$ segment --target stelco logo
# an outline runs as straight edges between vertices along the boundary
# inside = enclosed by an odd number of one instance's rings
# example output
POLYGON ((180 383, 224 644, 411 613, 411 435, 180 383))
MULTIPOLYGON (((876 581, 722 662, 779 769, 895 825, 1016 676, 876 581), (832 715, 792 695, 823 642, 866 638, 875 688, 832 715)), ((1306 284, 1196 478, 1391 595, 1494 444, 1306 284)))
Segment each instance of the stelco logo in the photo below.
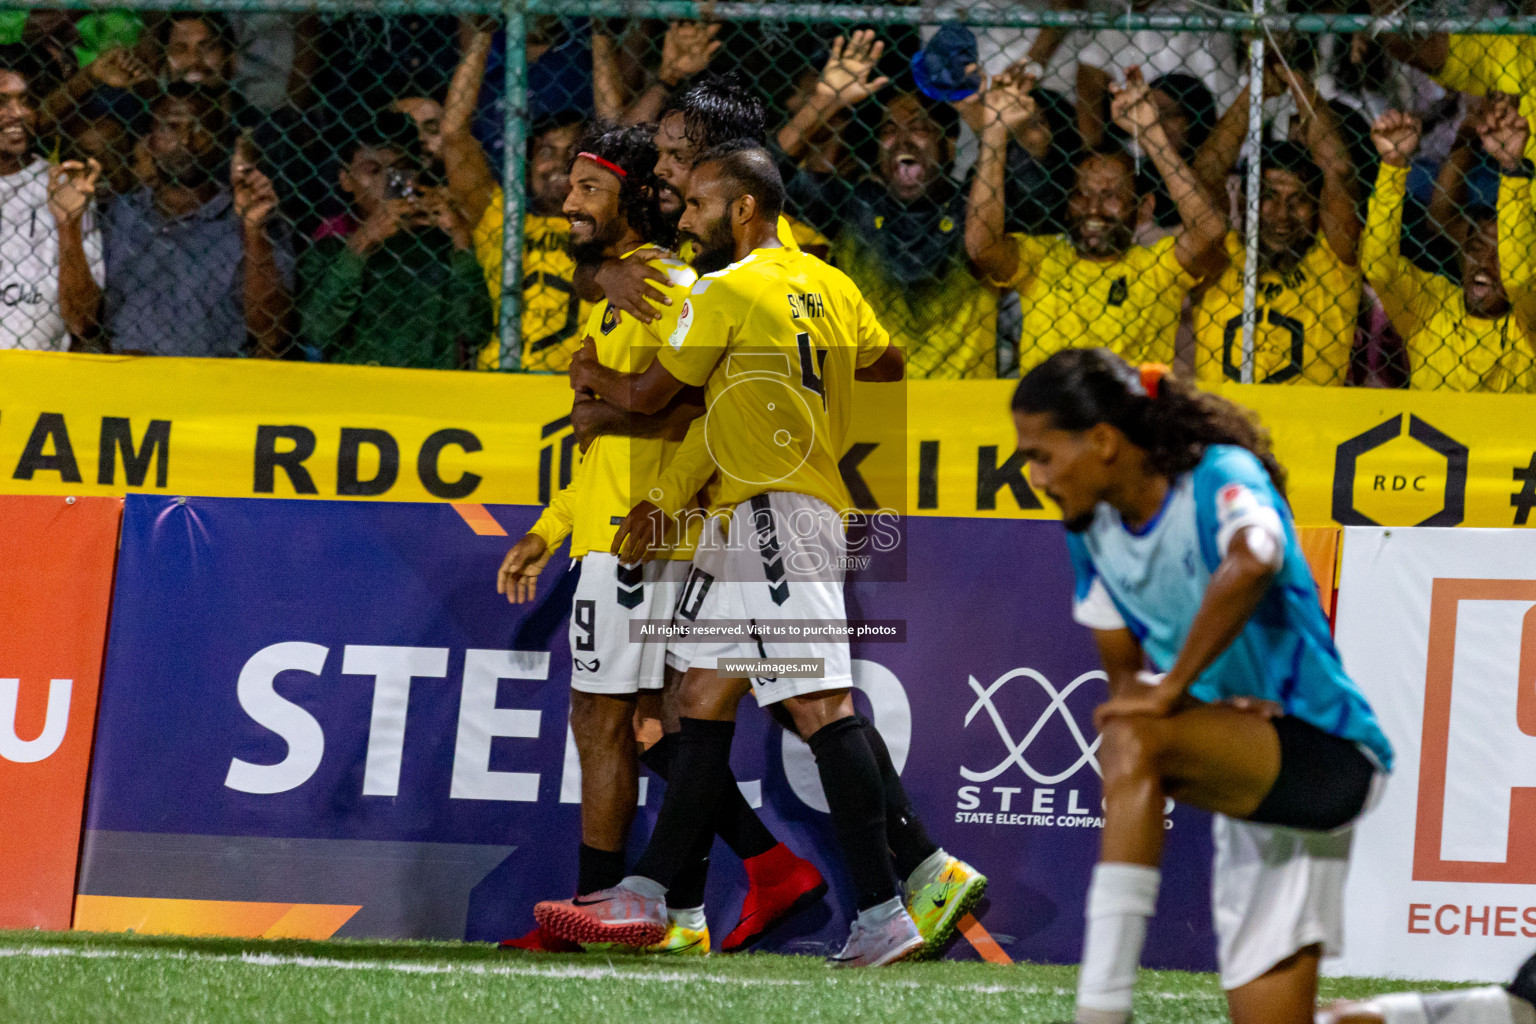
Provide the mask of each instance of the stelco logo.
POLYGON ((1337 449, 1333 482, 1332 517, 1341 525, 1383 525, 1357 508, 1356 489, 1362 457, 1405 436, 1404 421, 1406 417, 1406 437, 1444 460, 1444 488, 1432 488, 1431 480, 1441 474, 1438 468, 1432 473, 1407 470, 1395 462, 1380 473, 1369 468, 1361 479, 1367 484, 1367 494, 1399 495, 1410 498, 1428 494, 1432 490, 1443 490, 1438 510, 1413 525, 1446 527, 1459 525, 1464 520, 1468 448, 1413 414, 1397 414, 1374 427, 1340 444, 1337 449))
MULTIPOLYGON (((1088 695, 1103 696, 1104 685, 1108 677, 1101 671, 1083 672, 1060 690, 1041 672, 1030 668, 1016 668, 984 686, 972 675, 967 681, 976 698, 963 720, 967 729, 983 715, 992 726, 1001 745, 1002 757, 984 769, 961 766, 958 773, 968 782, 989 783, 1016 767, 1033 785, 1025 797, 1026 786, 963 786, 958 789, 955 820, 959 823, 1048 827, 1103 827, 1097 777, 1103 775, 1095 755, 1101 740, 1080 724, 1069 699, 1082 690, 1075 704, 1079 713, 1091 713, 1094 701, 1088 695), (1035 684, 1047 700, 1021 738, 1016 739, 995 699, 1010 683, 1022 680, 1035 684), (1085 769, 1092 769, 1085 782, 1061 793, 1057 787, 1077 777, 1085 769), (1041 767, 1048 757, 1056 764, 1041 767), (1039 746, 1033 761, 1028 755, 1039 746)), ((1029 687, 1028 706, 1035 709, 1034 690, 1029 687)))

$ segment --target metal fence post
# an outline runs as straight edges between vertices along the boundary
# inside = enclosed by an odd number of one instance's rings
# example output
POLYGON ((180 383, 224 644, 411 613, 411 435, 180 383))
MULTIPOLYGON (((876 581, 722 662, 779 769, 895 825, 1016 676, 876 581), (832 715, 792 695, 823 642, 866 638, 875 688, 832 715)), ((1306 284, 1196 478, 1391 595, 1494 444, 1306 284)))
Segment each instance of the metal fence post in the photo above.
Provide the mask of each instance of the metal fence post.
POLYGON ((1256 304, 1259 267, 1259 199, 1262 182, 1260 159, 1263 135, 1264 10, 1264 0, 1253 0, 1254 34, 1249 46, 1249 122, 1247 136, 1248 161, 1245 186, 1245 254, 1243 280, 1242 355, 1240 380, 1245 384, 1255 382, 1254 353, 1257 312, 1256 304))
POLYGON ((522 299, 523 225, 527 123, 526 0, 507 0, 504 21, 503 218, 503 252, 499 331, 501 371, 520 370, 522 343, 521 317, 522 299))

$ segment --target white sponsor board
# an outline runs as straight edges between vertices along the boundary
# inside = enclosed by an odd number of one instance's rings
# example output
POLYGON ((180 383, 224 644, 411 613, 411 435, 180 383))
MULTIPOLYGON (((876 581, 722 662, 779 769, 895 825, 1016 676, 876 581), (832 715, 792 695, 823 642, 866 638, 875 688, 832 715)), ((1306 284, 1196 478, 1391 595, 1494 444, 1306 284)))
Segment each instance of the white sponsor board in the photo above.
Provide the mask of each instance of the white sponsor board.
POLYGON ((1346 668, 1360 684, 1396 750, 1396 768, 1380 803, 1364 817, 1357 832, 1346 899, 1346 954, 1328 965, 1331 973, 1427 979, 1505 981, 1536 946, 1536 531, 1351 527, 1344 531, 1336 635, 1346 668))

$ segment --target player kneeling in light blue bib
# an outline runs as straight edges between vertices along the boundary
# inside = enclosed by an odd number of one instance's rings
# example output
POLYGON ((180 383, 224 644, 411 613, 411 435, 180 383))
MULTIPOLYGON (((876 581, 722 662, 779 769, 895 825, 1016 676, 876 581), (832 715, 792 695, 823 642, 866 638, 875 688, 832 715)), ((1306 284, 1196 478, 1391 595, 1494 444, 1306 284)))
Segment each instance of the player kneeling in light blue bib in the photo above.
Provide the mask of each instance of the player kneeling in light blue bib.
POLYGON ((1141 372, 1105 349, 1057 352, 1021 379, 1011 406, 1032 483, 1061 507, 1076 573, 1074 618, 1093 629, 1109 681, 1111 697, 1096 712, 1106 811, 1101 853, 1088 896, 1085 944, 1076 1005, 1077 1024, 1122 1024, 1130 1019, 1134 979, 1160 880, 1165 796, 1215 813, 1214 915, 1222 983, 1236 1024, 1312 1024, 1320 957, 1339 950, 1350 826, 1391 764, 1392 750, 1367 702, 1343 669, 1283 495, 1284 472, 1270 452, 1267 436, 1245 410, 1148 367, 1141 372))

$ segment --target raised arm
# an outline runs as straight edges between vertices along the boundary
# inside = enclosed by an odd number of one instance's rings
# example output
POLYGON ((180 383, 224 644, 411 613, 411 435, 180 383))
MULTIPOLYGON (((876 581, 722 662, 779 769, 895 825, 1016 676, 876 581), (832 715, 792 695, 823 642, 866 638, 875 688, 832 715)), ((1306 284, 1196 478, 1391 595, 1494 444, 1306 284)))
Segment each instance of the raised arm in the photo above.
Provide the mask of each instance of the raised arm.
POLYGON ((833 41, 829 57, 813 92, 792 119, 779 130, 776 141, 790 160, 798 160, 809 148, 811 138, 839 111, 868 98, 888 83, 887 77, 870 78, 884 50, 884 42, 875 39, 874 30, 858 30, 848 40, 840 36, 833 41))
POLYGON ((1182 224, 1175 243, 1175 255, 1184 270, 1198 278, 1217 271, 1226 264, 1222 244, 1228 226, 1226 216, 1212 201, 1208 192, 1196 179, 1193 171, 1170 141, 1160 122, 1157 108, 1139 71, 1132 68, 1124 86, 1116 89, 1112 107, 1113 119, 1123 130, 1140 140, 1140 145, 1156 166, 1178 211, 1182 224))
POLYGON ((1354 165, 1343 137, 1339 118, 1328 102, 1321 96, 1311 78, 1286 68, 1280 72, 1287 81, 1299 109, 1303 138, 1315 162, 1323 172, 1324 180, 1319 213, 1320 226, 1332 250, 1346 266, 1354 266, 1357 261, 1357 251, 1361 230, 1358 208, 1360 193, 1354 165))
POLYGON ((683 81, 707 68, 722 43, 715 38, 720 30, 720 24, 674 21, 669 26, 663 38, 661 61, 654 82, 624 111, 623 120, 631 124, 654 121, 668 97, 683 81))
POLYGON ((1530 130, 1528 122, 1511 103, 1503 102, 1482 121, 1481 135, 1485 151, 1499 164, 1501 175, 1498 203, 1498 247, 1500 275, 1516 313, 1529 330, 1536 321, 1536 230, 1536 210, 1533 199, 1531 168, 1524 155, 1530 130))
POLYGON ((442 153, 450 196, 471 225, 477 225, 494 196, 497 185, 481 146, 471 133, 474 112, 483 81, 492 40, 492 26, 475 18, 461 59, 455 70, 444 105, 442 121, 442 153))
POLYGON ((1029 121, 1036 111, 1036 103, 1030 92, 1034 82, 1027 77, 1006 75, 993 80, 983 94, 980 108, 982 120, 977 163, 968 197, 965 230, 966 252, 977 278, 995 283, 1011 281, 1019 269, 1017 244, 1006 233, 1005 175, 1008 143, 1012 133, 1029 121))
MULTIPOLYGON (((1196 153, 1191 163, 1197 177, 1214 196, 1225 195, 1225 181, 1236 165, 1248 133, 1250 109, 1250 91, 1245 88, 1222 116, 1213 130, 1196 153)), ((1265 64, 1262 84, 1264 97, 1268 99, 1281 95, 1286 89, 1274 64, 1265 64)))
POLYGON ((1400 251, 1402 223, 1409 163, 1419 144, 1421 128, 1417 117, 1397 111, 1387 111, 1372 125, 1372 139, 1382 160, 1375 188, 1368 207, 1367 222, 1360 249, 1360 267, 1380 299, 1394 326, 1406 342, 1416 335, 1427 315, 1428 275, 1402 257, 1400 251))

